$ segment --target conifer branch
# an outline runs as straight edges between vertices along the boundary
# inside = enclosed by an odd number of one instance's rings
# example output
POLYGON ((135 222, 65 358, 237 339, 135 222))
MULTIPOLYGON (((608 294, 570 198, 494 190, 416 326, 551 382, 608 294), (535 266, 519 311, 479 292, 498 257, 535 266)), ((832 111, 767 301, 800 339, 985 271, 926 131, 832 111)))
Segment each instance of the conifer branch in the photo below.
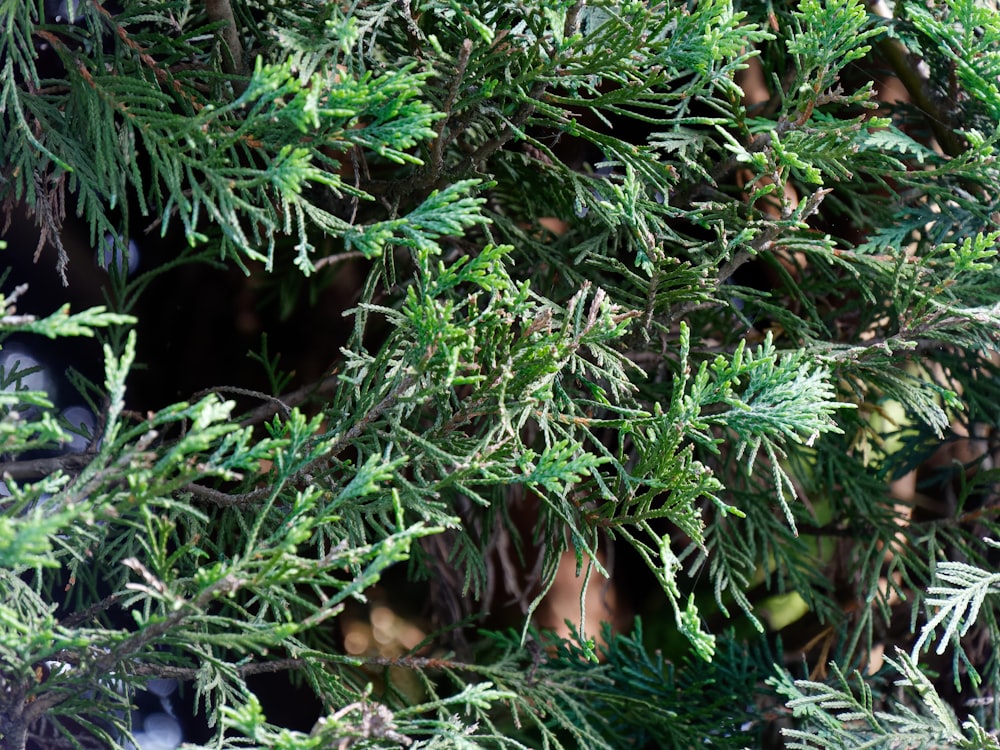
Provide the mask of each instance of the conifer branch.
MULTIPOLYGON (((751 747, 779 715, 788 747, 996 745, 1000 659, 1000 582, 994 572, 1000 387, 997 213, 1000 21, 983 3, 912 4, 890 45, 863 0, 803 0, 764 16, 746 3, 408 2, 278 3, 252 8, 234 0, 207 0, 203 12, 179 13, 176 3, 8 3, 0 49, 0 201, 11 224, 6 252, 31 254, 36 236, 69 254, 126 245, 135 225, 148 225, 153 272, 105 279, 114 310, 36 312, 14 277, 0 305, 0 741, 20 750, 44 730, 79 746, 145 741, 129 706, 154 676, 187 682, 210 726, 207 747, 459 746, 475 750, 751 747), (258 393, 234 376, 184 402, 125 412, 127 376, 148 328, 122 312, 165 319, 162 336, 185 335, 163 310, 195 303, 181 286, 166 308, 150 281, 202 260, 242 268, 263 329, 337 338, 337 369, 285 394, 289 349, 259 355, 275 393, 258 393), (104 349, 104 378, 69 377, 95 414, 90 448, 75 455, 80 419, 62 413, 71 389, 45 385, 49 370, 11 362, 41 337, 97 336, 104 349), (265 699, 279 672, 323 706, 310 734, 282 726, 265 699), (595 626, 596 598, 661 602, 649 633, 595 626), (880 43, 910 92, 917 107, 880 105, 870 51, 880 43), (508 597, 529 613, 510 632, 464 629, 508 597), (771 645, 804 632, 809 680, 794 680, 771 645), (345 637, 368 611, 378 652, 357 656, 345 637), (748 99, 738 76, 759 55, 764 71, 783 70, 748 99), (313 302, 345 308, 347 339, 311 318, 313 302), (943 155, 919 140, 927 117, 955 137, 943 155), (610 570, 604 544, 626 549, 647 574, 610 570), (581 566, 566 608, 552 599, 575 563, 581 566), (928 69, 909 79, 898 66, 916 54, 928 69), (440 628, 414 648, 425 615, 440 628), (947 100, 947 119, 917 95, 947 100), (730 632, 732 614, 761 634, 730 632), (569 618, 569 635, 537 634, 569 618), (230 394, 261 401, 239 413, 230 394), (874 662, 902 644, 882 673, 874 662), (590 570, 610 573, 599 593, 590 570), (455 641, 478 658, 451 655, 455 641)), ((213 313, 194 329, 225 337, 228 317, 213 313)))
MULTIPOLYGON (((311 473, 344 450, 374 422, 394 406, 401 396, 413 386, 414 378, 410 375, 406 375, 376 404, 332 443, 325 453, 307 464, 290 477, 289 481, 293 484, 303 481, 312 482, 311 473)), ((275 494, 275 487, 262 486, 244 493, 232 494, 194 483, 186 486, 184 490, 220 508, 232 507, 243 508, 250 507, 275 494)), ((314 390, 300 389, 303 399, 314 390)))
POLYGON ((536 107, 534 102, 542 97, 548 88, 548 84, 544 81, 537 81, 527 93, 525 100, 503 128, 498 134, 478 147, 469 157, 468 161, 475 169, 479 169, 483 162, 506 145, 513 138, 523 133, 523 127, 534 112, 536 107))
MULTIPOLYGON (((231 576, 214 583, 201 592, 195 600, 186 602, 158 621, 150 624, 122 640, 106 651, 89 654, 87 658, 81 660, 80 667, 96 681, 111 672, 129 654, 140 652, 174 629, 191 616, 204 610, 208 604, 218 597, 234 593, 245 583, 231 576)), ((29 725, 52 708, 74 696, 53 691, 40 696, 25 708, 24 717, 29 725)), ((134 561, 141 568, 141 564, 134 561)))
MULTIPOLYGON (((761 253, 770 249, 775 240, 784 234, 788 228, 783 222, 792 217, 792 211, 786 211, 783 221, 770 223, 748 243, 749 247, 740 249, 724 264, 720 266, 715 281, 715 288, 718 289, 736 273, 741 267, 761 253)), ((821 202, 832 191, 828 189, 820 189, 811 194, 795 213, 797 222, 803 222, 817 211, 821 202)), ((685 302, 665 317, 664 325, 670 327, 692 312, 711 308, 717 303, 711 302, 685 302)))

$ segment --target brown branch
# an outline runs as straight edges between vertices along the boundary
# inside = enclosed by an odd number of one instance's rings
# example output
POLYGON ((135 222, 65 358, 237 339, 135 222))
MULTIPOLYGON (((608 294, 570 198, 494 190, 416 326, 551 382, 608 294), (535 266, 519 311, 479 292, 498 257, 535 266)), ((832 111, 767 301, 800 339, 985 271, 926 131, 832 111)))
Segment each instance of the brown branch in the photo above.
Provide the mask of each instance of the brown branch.
MULTIPOLYGON (((221 394, 226 393, 251 397, 267 402, 267 405, 273 407, 274 413, 281 412, 286 416, 290 415, 291 410, 290 406, 279 397, 272 396, 260 391, 240 387, 230 386, 217 386, 199 391, 192 395, 190 399, 192 401, 199 400, 205 396, 211 394, 221 394)), ((241 422, 241 426, 245 426, 241 422)))
MULTIPOLYGON (((396 667, 415 669, 463 669, 470 665, 442 658, 407 656, 393 657, 371 656, 346 656, 341 657, 331 656, 314 658, 312 662, 333 665, 396 667)), ((139 676, 185 681, 196 679, 199 672, 197 668, 150 663, 136 658, 129 661, 127 672, 139 676)), ((235 667, 235 671, 239 676, 243 677, 297 670, 305 667, 311 662, 304 658, 298 657, 240 664, 235 667)), ((64 651, 53 655, 52 660, 78 667, 85 662, 78 653, 64 651)))
MULTIPOLYGON (((437 132, 437 137, 433 143, 430 164, 431 171, 428 180, 431 184, 436 182, 444 166, 444 150, 446 143, 445 130, 451 120, 453 106, 458 97, 461 84, 464 78, 471 55, 472 43, 471 39, 465 38, 463 42, 458 56, 455 74, 452 79, 442 110, 445 115, 439 122, 436 128, 437 132)), ((446 140, 450 142, 454 136, 446 140)))
POLYGON ((925 81, 920 74, 918 65, 899 40, 883 37, 876 45, 879 52, 892 69, 895 75, 906 89, 913 103, 922 111, 942 150, 951 157, 956 157, 962 154, 965 150, 961 139, 949 125, 949 119, 927 93, 925 81))
POLYGON ((52 457, 27 460, 16 460, 0 463, 0 476, 7 477, 17 481, 41 479, 62 470, 67 473, 77 473, 87 466, 97 454, 84 452, 52 457))
POLYGON ((232 494, 202 485, 193 482, 182 489, 186 492, 190 492, 194 496, 221 508, 234 507, 247 507, 267 497, 272 491, 270 487, 259 487, 246 493, 232 494))
POLYGON ((266 421, 282 410, 282 407, 293 408, 315 397, 327 395, 335 391, 340 382, 338 370, 336 367, 329 375, 318 381, 303 386, 293 391, 277 396, 275 400, 257 407, 244 415, 240 422, 240 426, 250 426, 266 421))
MULTIPOLYGON (((340 381, 336 371, 323 379, 277 397, 271 396, 247 389, 224 387, 209 389, 199 393, 222 392, 233 392, 267 399, 269 401, 246 413, 240 421, 242 427, 252 426, 268 420, 278 413, 287 414, 291 409, 314 397, 327 395, 335 390, 340 381)), ((45 458, 0 462, 0 476, 9 477, 16 481, 35 480, 49 476, 60 471, 70 474, 77 474, 87 467, 97 455, 94 451, 89 451, 45 458)), ((215 501, 223 502, 223 498, 235 497, 207 488, 190 485, 188 489, 215 501)), ((194 394, 195 399, 200 394, 194 394)))
POLYGON ((248 72, 244 63, 244 52, 235 17, 230 0, 206 0, 205 5, 207 15, 210 21, 223 24, 220 30, 222 46, 222 66, 224 71, 233 76, 245 77, 248 72))
POLYGON ((118 594, 111 594, 100 601, 81 611, 75 612, 58 623, 63 627, 68 628, 74 628, 79 626, 91 619, 101 612, 108 610, 118 602, 120 598, 118 594))

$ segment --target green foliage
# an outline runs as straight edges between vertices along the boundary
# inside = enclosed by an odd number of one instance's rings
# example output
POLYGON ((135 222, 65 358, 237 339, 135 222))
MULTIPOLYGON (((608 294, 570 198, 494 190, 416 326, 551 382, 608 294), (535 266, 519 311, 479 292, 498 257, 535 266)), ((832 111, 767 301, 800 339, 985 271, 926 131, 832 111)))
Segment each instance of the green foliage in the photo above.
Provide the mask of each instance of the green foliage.
POLYGON ((921 747, 929 745, 963 748, 997 748, 996 738, 982 728, 973 718, 960 723, 952 708, 938 694, 933 685, 915 661, 900 651, 896 661, 888 660, 890 667, 902 677, 894 683, 918 706, 915 710, 911 703, 895 700, 889 703, 892 711, 879 711, 871 688, 856 674, 856 689, 838 668, 834 667, 835 684, 831 685, 810 680, 792 680, 785 675, 773 681, 778 691, 788 698, 788 706, 796 717, 803 717, 805 729, 786 730, 787 747, 805 750, 829 747, 860 748, 921 747))
POLYGON ((224 747, 320 748, 349 738, 360 746, 378 746, 379 741, 406 745, 411 737, 422 747, 524 748, 533 746, 529 738, 536 731, 546 748, 592 747, 611 750, 633 743, 652 743, 661 748, 683 748, 709 739, 717 747, 742 747, 746 737, 730 709, 733 701, 749 701, 753 691, 753 662, 740 652, 720 655, 709 671, 676 670, 660 656, 650 655, 642 644, 641 624, 632 638, 605 631, 606 644, 599 649, 602 664, 585 669, 588 645, 575 640, 553 640, 533 632, 530 650, 524 650, 516 634, 489 634, 490 663, 404 657, 386 662, 384 667, 406 667, 418 673, 429 697, 422 703, 404 707, 377 702, 367 693, 363 700, 321 718, 310 734, 270 728, 255 697, 239 709, 225 709, 221 722, 232 731, 224 747))
POLYGON ((938 52, 954 63, 955 71, 965 90, 996 119, 1000 113, 995 107, 1000 91, 997 87, 996 78, 1000 57, 996 44, 1000 36, 1000 28, 996 15, 987 7, 963 0, 932 11, 916 5, 908 8, 908 18, 919 32, 936 40, 938 52))
POLYGON ((3 359, 0 390, 0 745, 22 750, 46 730, 69 737, 77 727, 108 747, 136 740, 129 704, 150 679, 180 679, 193 693, 218 747, 743 747, 762 740, 777 716, 789 747, 995 746, 1000 723, 996 552, 1000 312, 997 215, 1000 23, 995 10, 971 0, 895 5, 893 19, 875 18, 859 0, 688 3, 369 0, 348 3, 127 0, 120 9, 85 0, 57 20, 49 2, 0 2, 0 196, 8 221, 33 220, 65 283, 78 262, 63 245, 75 212, 92 247, 145 232, 161 235, 171 257, 135 280, 112 268, 106 306, 34 316, 16 311, 23 285, 0 297, 0 343, 93 336, 103 346, 104 383, 69 376, 100 415, 82 453, 65 452, 80 427, 59 416, 53 394, 30 390, 32 368, 3 359), (284 314, 307 313, 304 299, 347 295, 337 280, 360 278, 346 306, 347 334, 326 378, 293 391, 284 344, 272 336, 253 355, 272 387, 262 407, 247 411, 223 396, 254 394, 237 382, 164 406, 130 403, 129 379, 140 361, 136 321, 155 279, 211 261, 278 288, 284 314), (392 587, 422 591, 438 630, 404 654, 350 654, 336 625, 392 587), (637 558, 659 590, 635 594, 646 623, 627 634, 593 630, 584 612, 600 572, 625 594, 612 552, 637 558), (325 706, 311 733, 270 720, 251 678, 288 671, 325 706), (583 581, 568 640, 534 627, 567 558, 583 581), (482 615, 510 594, 521 605, 515 630, 498 632, 482 615), (798 681, 759 639, 764 632, 812 670, 798 681), (890 647, 898 691, 864 669, 890 647), (911 102, 879 100, 887 64, 911 102), (785 629, 776 607, 796 600, 809 614, 785 629))

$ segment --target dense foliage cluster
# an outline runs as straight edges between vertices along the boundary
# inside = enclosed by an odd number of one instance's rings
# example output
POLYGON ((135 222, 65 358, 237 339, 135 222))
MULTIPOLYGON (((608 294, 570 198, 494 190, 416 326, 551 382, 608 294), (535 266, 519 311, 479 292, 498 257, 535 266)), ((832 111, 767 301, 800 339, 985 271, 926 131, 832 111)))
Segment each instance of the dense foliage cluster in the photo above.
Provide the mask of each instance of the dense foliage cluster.
POLYGON ((206 747, 746 747, 781 741, 788 747, 995 747, 1000 722, 997 573, 1000 284, 996 142, 1000 136, 1000 14, 976 0, 902 0, 891 7, 854 0, 638 2, 124 0, 120 3, 0 1, 0 197, 7 222, 33 222, 39 245, 10 242, 4 254, 35 255, 72 288, 75 259, 66 247, 70 227, 104 252, 106 306, 37 316, 19 312, 23 280, 7 274, 0 303, 0 342, 95 336, 103 346, 104 382, 70 376, 95 417, 90 426, 69 419, 16 357, 0 361, 4 498, 0 507, 0 745, 15 750, 51 742, 143 745, 129 705, 152 680, 177 679, 207 723, 206 747), (304 308, 356 272, 341 353, 321 380, 294 388, 265 340, 257 354, 273 389, 256 395, 237 381, 167 406, 128 402, 139 319, 145 290, 183 265, 223 263, 277 289, 285 310, 304 308), (339 623, 349 610, 398 576, 426 593, 435 632, 399 655, 349 652, 339 623), (635 605, 644 618, 626 632, 587 632, 584 605, 598 572, 616 582, 613 550, 640 563, 656 589, 635 605), (324 706, 311 732, 269 721, 253 677, 289 674, 324 706), (569 552, 584 586, 569 640, 531 625, 569 552), (129 277, 130 237, 161 235, 170 246, 165 261, 129 277), (514 593, 522 606, 513 631, 482 616, 514 593))

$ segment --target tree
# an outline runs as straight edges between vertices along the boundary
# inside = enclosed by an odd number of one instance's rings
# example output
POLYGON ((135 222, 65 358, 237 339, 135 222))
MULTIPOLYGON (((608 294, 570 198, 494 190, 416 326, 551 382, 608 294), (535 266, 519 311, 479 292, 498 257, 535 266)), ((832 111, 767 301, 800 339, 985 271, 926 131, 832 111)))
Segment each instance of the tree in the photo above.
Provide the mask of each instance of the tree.
POLYGON ((998 711, 996 537, 1000 302, 997 217, 1000 17, 974 0, 901 4, 880 17, 856 0, 799 3, 291 2, 132 0, 117 4, 3 2, 0 188, 9 222, 28 213, 61 280, 72 283, 65 212, 76 213, 109 267, 106 307, 36 316, 17 312, 20 288, 4 295, 0 335, 97 336, 103 347, 104 383, 72 377, 100 419, 90 431, 69 421, 9 357, 2 369, 5 502, 0 530, 0 737, 10 750, 25 748, 42 729, 112 747, 136 738, 128 705, 151 678, 185 680, 216 734, 211 747, 742 747, 761 743, 777 723, 789 747, 996 746, 998 711), (323 291, 345 267, 363 269, 342 353, 322 380, 295 389, 265 346, 256 356, 271 380, 257 407, 237 408, 231 384, 166 407, 126 403, 143 295, 155 279, 184 264, 222 262, 277 286, 290 308, 323 291), (644 562, 667 611, 626 633, 577 631, 567 640, 530 625, 565 551, 573 552, 585 587, 611 545, 644 562), (391 657, 348 654, 334 624, 391 570, 429 592, 442 629, 409 653, 391 657), (292 672, 326 707, 311 733, 269 723, 250 677, 292 672), (528 607, 519 630, 474 630, 497 585, 499 538, 520 554, 528 607), (156 269, 128 278, 129 238, 144 231, 184 239, 156 269), (64 453, 74 431, 89 443, 82 452, 64 453), (794 602, 809 614, 781 629, 794 602))

